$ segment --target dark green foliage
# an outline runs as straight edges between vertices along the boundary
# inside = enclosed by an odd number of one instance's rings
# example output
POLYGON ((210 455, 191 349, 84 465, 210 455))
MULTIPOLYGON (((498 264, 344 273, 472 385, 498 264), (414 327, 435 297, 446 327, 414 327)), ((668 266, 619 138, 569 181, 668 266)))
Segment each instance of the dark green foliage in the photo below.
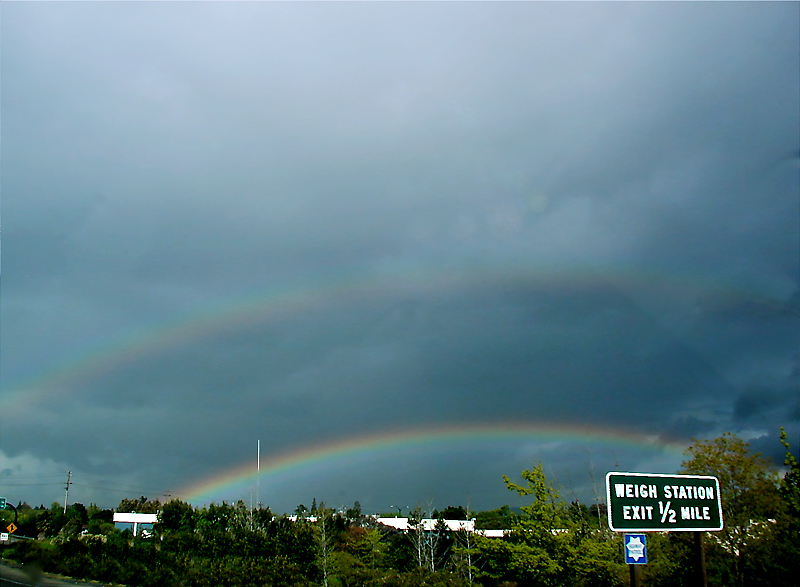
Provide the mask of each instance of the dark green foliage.
POLYGON ((534 497, 532 504, 521 508, 522 516, 504 516, 510 519, 510 533, 503 539, 476 537, 480 562, 476 570, 476 580, 489 587, 508 585, 565 587, 570 586, 614 587, 624 583, 624 567, 620 564, 619 539, 615 536, 592 527, 588 509, 576 503, 568 505, 561 500, 557 491, 548 483, 542 466, 538 465, 534 469, 522 471, 524 485, 517 484, 505 477, 507 488, 522 495, 534 497))
POLYGON ((65 557, 64 561, 59 566, 60 573, 71 577, 80 578, 88 578, 93 577, 94 563, 89 555, 82 553, 78 553, 65 557))
MULTIPOLYGON (((17 529, 14 534, 17 536, 36 538, 39 533, 37 522, 39 516, 45 509, 33 509, 26 503, 22 503, 16 507, 16 523, 17 529)), ((9 523, 15 521, 15 513, 9 509, 4 510, 0 510, 0 520, 3 522, 0 525, 3 529, 9 523)))
POLYGON ((476 528, 481 529, 510 529, 514 519, 514 515, 511 511, 508 505, 503 505, 502 507, 495 510, 486 511, 477 513, 476 518, 476 528))
POLYGON ((159 515, 159 528, 163 531, 193 532, 195 527, 195 519, 194 510, 191 505, 180 500, 175 499, 164 504, 159 515))
POLYGON ((138 499, 122 499, 116 510, 118 512, 124 512, 128 513, 132 512, 141 513, 157 513, 161 508, 161 504, 159 500, 149 500, 146 496, 142 496, 138 499))
POLYGON ((21 536, 33 538, 37 537, 39 533, 36 516, 31 516, 19 519, 17 525, 18 528, 15 533, 16 536, 21 536))
POLYGON ((759 525, 759 540, 750 545, 748 563, 746 574, 750 584, 759 585, 789 586, 797 584, 800 573, 800 466, 787 440, 785 431, 781 428, 781 441, 786 451, 784 463, 786 471, 780 482, 778 490, 780 499, 774 520, 759 525))
POLYGON ((440 512, 435 509, 431 517, 433 518, 451 520, 467 520, 471 519, 471 516, 467 509, 462 506, 448 506, 440 512))
POLYGON ((444 571, 429 572, 423 569, 418 569, 410 572, 400 573, 387 573, 384 578, 380 581, 380 585, 384 585, 388 587, 464 587, 469 584, 456 574, 444 571))
POLYGON ((113 559, 102 559, 96 564, 95 569, 94 579, 103 582, 115 582, 122 573, 122 565, 117 561, 113 559))
MULTIPOLYGON (((144 498, 121 501, 120 508, 159 509, 159 520, 152 538, 133 537, 129 531, 119 532, 110 522, 113 511, 73 504, 66 511, 57 502, 49 509, 20 507, 18 527, 50 537, 0 546, 2 557, 51 572, 133 587, 618 587, 628 584, 628 569, 622 562, 622 539, 602 523, 603 508, 563 502, 540 466, 522 472, 522 484, 505 478, 507 488, 532 499, 516 514, 507 506, 474 515, 478 529, 509 529, 505 538, 488 538, 462 531, 452 532, 440 523, 432 533, 421 526, 419 508, 412 513, 412 532, 404 533, 379 525, 361 512, 357 501, 343 516, 312 500, 317 519, 276 517, 266 508, 251 510, 242 502, 214 504, 198 509, 177 499, 162 505, 144 498)), ((734 436, 728 434, 716 440, 699 442, 689 450, 685 471, 716 474, 721 478, 727 531, 704 534, 710 587, 788 586, 796 584, 800 571, 800 468, 782 435, 786 451, 785 472, 780 480, 763 459, 749 452, 747 445, 734 436)), ((648 564, 642 568, 642 584, 652 587, 679 587, 693 585, 693 533, 648 533, 648 564)), ((468 519, 471 513, 459 505, 434 512, 433 518, 468 519)))
POLYGON ((412 570, 416 568, 416 564, 413 544, 409 535, 398 532, 390 532, 385 535, 384 541, 387 546, 386 565, 390 568, 403 572, 412 570))
POLYGON ((362 512, 360 503, 356 500, 352 508, 347 509, 346 513, 346 517, 350 520, 354 522, 361 522, 362 518, 362 512))
POLYGON ((31 541, 26 540, 12 543, 3 547, 3 557, 25 565, 38 566, 46 569, 54 566, 56 561, 60 554, 58 546, 47 542, 31 541))
POLYGON ((648 563, 641 568, 643 584, 654 587, 677 587, 693 585, 692 570, 692 559, 693 537, 691 532, 674 532, 672 533, 649 533, 647 539, 648 563))
POLYGON ((714 475, 719 479, 724 521, 724 527, 720 532, 708 533, 705 541, 710 585, 728 585, 739 587, 758 584, 757 576, 764 574, 759 568, 763 554, 759 552, 773 534, 775 521, 782 508, 778 484, 770 463, 759 455, 752 453, 747 443, 729 432, 715 439, 706 441, 697 441, 687 450, 688 460, 684 462, 682 472, 693 474, 714 475))
POLYGON ((83 504, 79 503, 75 503, 68 506, 66 512, 66 516, 70 521, 74 520, 78 520, 79 524, 85 524, 88 520, 88 513, 86 508, 83 504))

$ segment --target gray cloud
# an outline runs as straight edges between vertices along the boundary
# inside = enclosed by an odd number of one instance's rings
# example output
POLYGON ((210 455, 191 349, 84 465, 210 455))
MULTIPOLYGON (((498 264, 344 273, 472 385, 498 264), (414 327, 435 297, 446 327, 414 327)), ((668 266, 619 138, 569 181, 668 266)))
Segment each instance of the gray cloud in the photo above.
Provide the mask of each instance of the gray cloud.
MULTIPOLYGON (((271 456, 355 436, 405 428, 515 422, 601 427, 686 443, 689 437, 738 431, 760 447, 775 444, 779 425, 797 430, 798 266, 798 129, 800 125, 797 11, 785 4, 378 4, 11 4, 3 18, 3 351, 4 431, 0 454, 14 471, 71 469, 105 485, 182 488, 245 461, 257 437, 271 456), (234 313, 260 299, 259 311, 234 313)), ((601 467, 677 467, 678 457, 603 449, 586 458, 569 455, 576 447, 488 450, 474 443, 448 453, 395 454, 392 468, 371 463, 317 475, 320 491, 386 509, 390 502, 469 498, 476 507, 495 507, 508 498, 498 480, 542 456, 568 490, 590 500, 587 460, 601 467)), ((300 471, 271 495, 277 508, 291 509, 314 489, 300 471)), ((85 500, 113 502, 120 494, 87 487, 85 500)), ((45 488, 27 501, 51 501, 45 488)))

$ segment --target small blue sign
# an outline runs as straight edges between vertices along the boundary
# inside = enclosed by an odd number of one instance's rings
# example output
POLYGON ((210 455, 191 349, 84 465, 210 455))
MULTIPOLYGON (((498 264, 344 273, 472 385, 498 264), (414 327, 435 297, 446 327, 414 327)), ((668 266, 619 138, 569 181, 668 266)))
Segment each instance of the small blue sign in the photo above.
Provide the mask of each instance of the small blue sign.
POLYGON ((623 542, 624 546, 624 556, 626 564, 647 564, 646 538, 646 534, 624 534, 623 542))

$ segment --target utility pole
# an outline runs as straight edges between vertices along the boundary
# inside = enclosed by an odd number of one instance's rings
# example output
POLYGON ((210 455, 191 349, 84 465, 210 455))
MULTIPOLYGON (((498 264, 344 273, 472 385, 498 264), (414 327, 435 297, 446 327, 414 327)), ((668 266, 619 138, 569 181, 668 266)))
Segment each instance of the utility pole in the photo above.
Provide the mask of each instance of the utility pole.
POLYGON ((69 488, 70 485, 74 483, 71 482, 71 471, 68 471, 67 480, 65 484, 66 489, 65 494, 64 508, 63 513, 66 514, 68 498, 69 488))

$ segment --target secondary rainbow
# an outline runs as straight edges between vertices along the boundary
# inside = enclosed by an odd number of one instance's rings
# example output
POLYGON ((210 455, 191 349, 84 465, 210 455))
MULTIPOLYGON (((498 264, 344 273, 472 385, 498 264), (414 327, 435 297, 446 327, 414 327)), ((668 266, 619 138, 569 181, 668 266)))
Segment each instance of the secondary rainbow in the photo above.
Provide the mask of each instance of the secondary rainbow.
POLYGON ((423 296, 439 292, 495 285, 518 287, 578 289, 612 288, 625 290, 645 287, 665 291, 701 290, 723 294, 724 299, 740 298, 755 299, 751 293, 714 283, 699 283, 703 280, 674 277, 667 279, 658 275, 633 275, 607 270, 601 272, 587 267, 556 270, 509 265, 504 267, 481 268, 448 272, 436 267, 417 267, 385 272, 381 275, 351 276, 318 283, 311 287, 259 292, 187 314, 175 320, 150 325, 113 338, 99 341, 93 346, 42 373, 4 389, 0 402, 0 408, 8 416, 47 397, 72 392, 82 382, 102 375, 125 364, 215 333, 258 322, 289 319, 311 309, 374 299, 400 297, 404 295, 423 296))

